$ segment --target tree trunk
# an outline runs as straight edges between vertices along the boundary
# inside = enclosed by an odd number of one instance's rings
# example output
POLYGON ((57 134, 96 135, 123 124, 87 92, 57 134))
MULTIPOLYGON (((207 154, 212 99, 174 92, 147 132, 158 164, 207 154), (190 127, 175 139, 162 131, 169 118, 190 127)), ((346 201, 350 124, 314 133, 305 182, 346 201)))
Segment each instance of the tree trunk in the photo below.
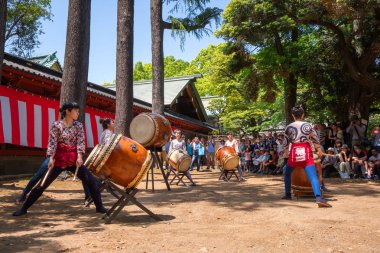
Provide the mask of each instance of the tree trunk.
POLYGON ((89 54, 90 44, 90 28, 91 0, 70 0, 69 5, 66 42, 64 66, 60 101, 61 105, 66 102, 76 101, 80 106, 81 110, 80 109, 79 121, 84 122, 84 117, 86 101, 86 96, 88 80, 89 54))
POLYGON ((116 79, 116 103, 115 126, 116 132, 129 137, 130 135, 129 128, 133 115, 133 36, 134 14, 134 0, 118 0, 117 27, 117 34, 116 79))
POLYGON ((365 120, 368 122, 369 120, 370 108, 373 103, 374 99, 374 92, 368 92, 368 90, 361 84, 356 83, 358 82, 353 81, 350 88, 349 97, 348 95, 349 103, 348 111, 349 113, 349 118, 354 115, 356 115, 360 118, 365 120))
POLYGON ((0 85, 2 82, 2 68, 4 56, 5 34, 6 30, 6 26, 7 8, 7 0, 0 0, 0 85))
POLYGON ((285 109, 285 113, 286 125, 287 125, 294 121, 292 117, 291 112, 292 107, 294 107, 297 101, 297 80, 294 74, 293 73, 289 73, 289 74, 286 81, 285 80, 284 89, 285 109))
POLYGON ((151 25, 152 47, 152 112, 162 114, 163 116, 164 110, 164 64, 163 41, 163 34, 164 30, 162 24, 162 0, 151 0, 151 25))

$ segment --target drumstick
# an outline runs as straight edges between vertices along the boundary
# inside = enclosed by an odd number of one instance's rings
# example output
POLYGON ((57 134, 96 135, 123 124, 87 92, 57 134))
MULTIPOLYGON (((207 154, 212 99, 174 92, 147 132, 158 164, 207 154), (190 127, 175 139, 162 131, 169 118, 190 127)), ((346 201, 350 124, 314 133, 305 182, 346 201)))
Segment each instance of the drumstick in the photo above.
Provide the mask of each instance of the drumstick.
POLYGON ((41 187, 43 187, 46 180, 51 170, 50 168, 49 168, 45 175, 45 176, 41 184, 41 187))
POLYGON ((76 167, 76 168, 73 180, 74 182, 76 179, 79 167, 76 167))

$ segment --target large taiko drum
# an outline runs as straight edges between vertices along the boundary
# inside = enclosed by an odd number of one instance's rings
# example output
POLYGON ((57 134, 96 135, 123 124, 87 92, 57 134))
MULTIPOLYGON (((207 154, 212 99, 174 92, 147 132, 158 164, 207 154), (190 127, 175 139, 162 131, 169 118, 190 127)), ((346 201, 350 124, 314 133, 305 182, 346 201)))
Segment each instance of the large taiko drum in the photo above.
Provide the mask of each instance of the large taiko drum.
POLYGON ((169 164, 175 169, 180 172, 187 172, 191 164, 191 158, 187 153, 187 152, 181 149, 173 149, 169 154, 168 156, 169 164))
POLYGON ((145 147, 161 147, 165 145, 169 140, 171 136, 172 129, 169 121, 164 117, 158 114, 152 113, 141 113, 133 119, 130 125, 130 132, 131 138, 135 140, 139 143, 145 147))
MULTIPOLYGON (((310 182, 304 169, 300 167, 296 167, 293 172, 291 178, 293 194, 296 196, 301 196, 314 195, 313 191, 312 186, 310 182)), ((321 185, 322 182, 322 169, 321 162, 318 156, 319 155, 314 154, 314 160, 317 172, 318 180, 321 185)))
POLYGON ((85 163, 86 167, 94 174, 100 178, 107 179, 119 185, 129 188, 136 188, 148 171, 153 161, 149 150, 148 151, 141 145, 135 141, 121 135, 113 134, 107 143, 101 146, 97 145, 90 154, 85 163))
POLYGON ((220 147, 215 154, 215 158, 218 162, 221 167, 225 170, 235 170, 239 164, 239 158, 235 151, 232 147, 224 146, 225 147, 220 147))

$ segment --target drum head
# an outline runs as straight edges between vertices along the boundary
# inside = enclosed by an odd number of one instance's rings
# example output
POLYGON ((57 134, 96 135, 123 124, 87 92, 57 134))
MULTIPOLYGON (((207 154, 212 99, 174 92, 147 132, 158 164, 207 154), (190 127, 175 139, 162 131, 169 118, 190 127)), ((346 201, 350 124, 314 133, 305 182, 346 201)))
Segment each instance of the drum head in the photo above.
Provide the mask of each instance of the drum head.
POLYGON ((117 134, 113 134, 109 139, 107 143, 102 146, 98 154, 93 163, 94 168, 95 172, 94 171, 95 174, 99 173, 104 165, 107 161, 112 152, 122 136, 123 135, 117 134))
POLYGON ((181 172, 185 172, 188 171, 191 164, 192 159, 191 158, 190 156, 186 155, 183 159, 182 158, 179 166, 179 169, 177 169, 181 172))
POLYGON ((99 144, 95 146, 88 157, 87 158, 84 164, 88 169, 91 169, 95 160, 97 157, 101 149, 101 147, 99 144))
POLYGON ((154 120, 148 115, 146 114, 140 114, 133 119, 130 126, 130 134, 132 139, 143 145, 144 145, 150 142, 155 135, 156 128, 154 120))
POLYGON ((231 170, 236 169, 239 164, 239 160, 237 156, 231 156, 227 158, 226 159, 224 162, 224 169, 229 170, 231 170))

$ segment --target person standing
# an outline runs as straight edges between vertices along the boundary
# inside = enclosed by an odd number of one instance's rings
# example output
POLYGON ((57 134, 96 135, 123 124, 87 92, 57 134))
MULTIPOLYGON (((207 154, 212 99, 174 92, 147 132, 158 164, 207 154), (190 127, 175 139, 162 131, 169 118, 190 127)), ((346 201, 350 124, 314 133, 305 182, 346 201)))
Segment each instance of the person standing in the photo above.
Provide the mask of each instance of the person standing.
POLYGON ((47 152, 47 156, 49 157, 48 170, 43 181, 36 186, 31 192, 21 208, 14 212, 12 216, 20 216, 26 214, 28 209, 35 203, 45 190, 57 177, 63 170, 68 170, 75 173, 77 167, 77 177, 86 183, 89 188, 96 207, 96 211, 100 213, 104 213, 108 211, 103 205, 100 192, 96 185, 95 178, 83 164, 83 156, 85 152, 85 141, 83 125, 77 121, 79 114, 79 105, 73 101, 62 105, 60 109, 61 115, 61 120, 54 123, 50 130, 50 133, 47 152))
POLYGON ((346 128, 346 131, 349 135, 350 133, 351 143, 351 150, 353 150, 354 146, 357 145, 361 145, 361 140, 364 136, 365 132, 365 127, 360 125, 360 121, 358 117, 359 116, 353 115, 355 116, 352 116, 350 125, 346 128))
MULTIPOLYGON (((225 141, 225 146, 227 146, 231 147, 235 150, 236 154, 239 154, 238 142, 233 137, 232 133, 230 132, 227 133, 227 138, 228 138, 226 142, 225 141)), ((246 179, 244 177, 242 168, 239 166, 238 165, 237 169, 239 173, 240 178, 238 179, 241 181, 245 181, 246 179)))
POLYGON ((215 167, 215 142, 213 136, 208 136, 207 144, 206 149, 207 147, 207 169, 210 169, 210 166, 212 171, 215 167))
POLYGON ((294 122, 288 125, 285 130, 284 147, 285 148, 289 149, 289 155, 285 172, 284 180, 285 184, 285 194, 283 199, 291 199, 291 175, 295 167, 304 167, 306 173, 311 183, 316 200, 316 204, 320 207, 332 207, 322 198, 321 189, 318 179, 316 169, 313 158, 313 151, 317 150, 320 158, 323 154, 320 147, 318 135, 311 125, 307 122, 303 121, 304 117, 304 109, 300 106, 296 106, 291 109, 291 112, 294 122))
POLYGON ((196 160, 197 164, 197 171, 200 171, 200 157, 199 152, 202 146, 202 144, 200 142, 198 137, 194 137, 193 141, 191 142, 192 154, 192 161, 190 167, 190 171, 194 170, 193 169, 194 163, 196 160))
MULTIPOLYGON (((186 145, 185 141, 181 138, 181 130, 177 129, 174 131, 175 137, 176 138, 172 140, 169 147, 169 154, 170 154, 172 150, 182 150, 187 153, 186 150, 186 145)), ((190 180, 192 184, 190 185, 195 186, 196 186, 195 182, 193 180, 191 175, 189 171, 186 171, 185 176, 190 180)), ((170 164, 170 169, 172 169, 170 164)), ((169 172, 167 176, 169 176, 169 172)))

